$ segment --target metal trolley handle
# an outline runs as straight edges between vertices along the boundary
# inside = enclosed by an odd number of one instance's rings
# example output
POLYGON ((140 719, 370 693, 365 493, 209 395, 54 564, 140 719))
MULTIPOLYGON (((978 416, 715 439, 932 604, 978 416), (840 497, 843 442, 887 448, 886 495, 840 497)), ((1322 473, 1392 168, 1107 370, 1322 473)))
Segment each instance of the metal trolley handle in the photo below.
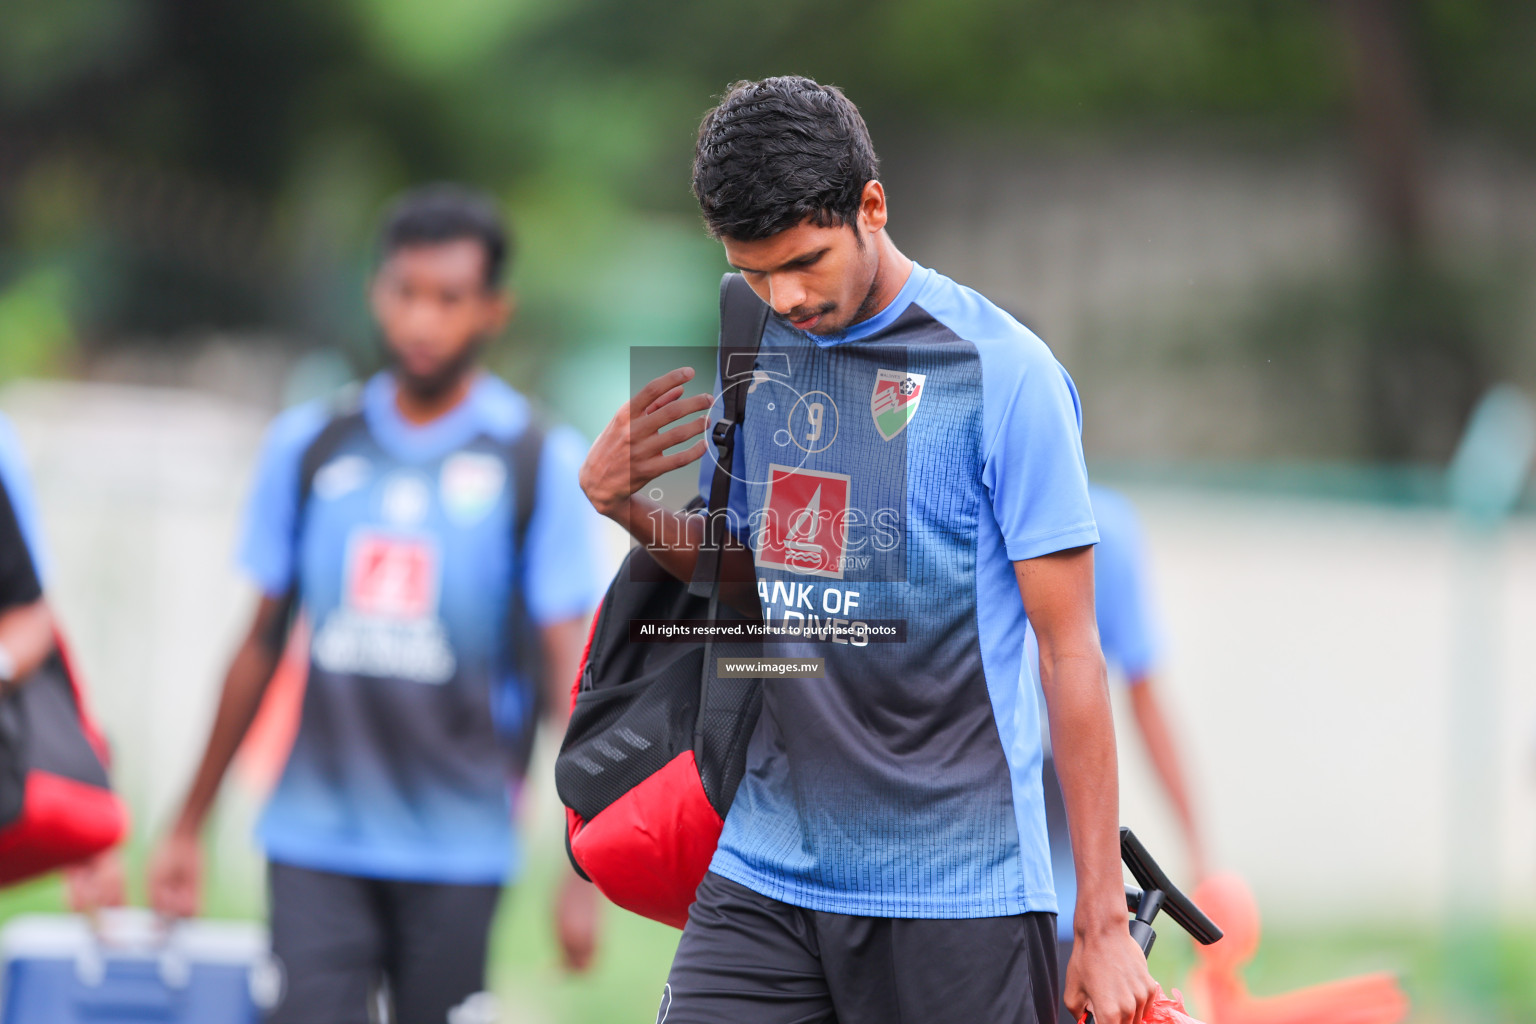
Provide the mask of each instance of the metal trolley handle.
MULTIPOLYGON (((1222 938, 1222 932, 1168 877, 1129 828, 1121 827, 1120 834, 1122 860, 1140 887, 1125 885, 1125 892, 1128 911, 1134 915, 1129 922, 1130 933, 1145 956, 1149 954, 1157 937, 1152 923, 1160 911, 1165 912, 1201 945, 1209 945, 1222 938)), ((1085 1015, 1085 1024, 1095 1024, 1092 1013, 1085 1015)))
POLYGON ((1152 923, 1159 911, 1164 911, 1199 943, 1209 945, 1219 940, 1223 933, 1168 877, 1129 828, 1121 827, 1120 832, 1122 860, 1141 887, 1125 886, 1128 911, 1135 915, 1129 923, 1131 934, 1145 955, 1150 953, 1156 936, 1152 923))

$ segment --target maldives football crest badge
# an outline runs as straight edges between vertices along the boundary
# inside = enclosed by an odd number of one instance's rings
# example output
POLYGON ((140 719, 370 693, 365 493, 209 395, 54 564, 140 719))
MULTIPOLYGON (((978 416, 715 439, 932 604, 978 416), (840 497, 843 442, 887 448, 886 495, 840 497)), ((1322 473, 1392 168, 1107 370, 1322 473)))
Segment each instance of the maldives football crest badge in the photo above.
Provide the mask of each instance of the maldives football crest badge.
POLYGON ((902 431, 915 416, 925 389, 926 375, 879 368, 870 401, 871 411, 876 428, 884 440, 889 441, 902 431))

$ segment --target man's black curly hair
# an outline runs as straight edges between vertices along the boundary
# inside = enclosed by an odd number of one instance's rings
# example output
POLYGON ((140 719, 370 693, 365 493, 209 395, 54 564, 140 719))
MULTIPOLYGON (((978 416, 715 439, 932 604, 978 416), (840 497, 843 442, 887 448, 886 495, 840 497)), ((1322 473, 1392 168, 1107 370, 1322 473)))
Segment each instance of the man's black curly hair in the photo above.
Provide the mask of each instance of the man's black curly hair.
POLYGON ((877 178, 879 165, 865 124, 856 106, 838 89, 797 75, 733 83, 719 105, 706 114, 700 126, 691 184, 711 235, 742 241, 761 240, 809 219, 821 227, 854 223, 865 183, 877 178))
POLYGON ((485 193, 458 184, 434 183, 412 189, 396 198, 384 215, 379 233, 378 258, 381 264, 397 251, 409 247, 467 240, 479 243, 485 252, 485 285, 493 289, 499 286, 512 255, 512 242, 495 200, 485 193))

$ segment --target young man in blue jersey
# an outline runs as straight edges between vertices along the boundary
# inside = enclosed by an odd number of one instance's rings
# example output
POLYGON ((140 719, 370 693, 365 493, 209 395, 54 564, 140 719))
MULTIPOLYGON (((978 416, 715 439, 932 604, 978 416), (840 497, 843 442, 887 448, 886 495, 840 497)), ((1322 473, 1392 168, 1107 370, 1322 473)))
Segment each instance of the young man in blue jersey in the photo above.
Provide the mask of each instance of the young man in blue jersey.
MULTIPOLYGON (((562 721, 590 610, 602 592, 594 561, 593 516, 576 483, 584 445, 569 429, 542 431, 526 398, 479 367, 480 355, 509 319, 513 301, 502 283, 508 244, 493 203, 458 187, 436 186, 405 195, 386 217, 370 299, 392 366, 367 382, 355 403, 313 403, 282 414, 267 435, 245 528, 239 563, 261 592, 256 614, 228 670, 207 749, 179 815, 151 864, 151 899, 164 914, 189 915, 197 911, 201 870, 198 835, 228 764, 249 727, 281 654, 290 611, 302 615, 310 635, 308 678, 297 738, 258 830, 269 861, 273 949, 286 973, 286 995, 271 1019, 282 1024, 362 1024, 379 992, 387 993, 394 1024, 438 1024, 484 989, 488 934, 501 886, 518 865, 512 794, 522 767, 518 753, 545 685, 552 719, 562 721)), ((558 900, 557 928, 568 965, 583 968, 593 952, 595 892, 572 875, 558 900)))
MULTIPOLYGON (((1103 1024, 1138 1022, 1155 987, 1128 932, 1119 855, 1115 740, 1093 609, 1093 523, 1080 444, 1080 411, 1072 383, 1041 341, 983 297, 908 259, 893 244, 876 158, 861 115, 840 91, 795 76, 736 84, 701 124, 692 182, 710 232, 770 311, 732 467, 731 516, 746 546, 730 553, 728 599, 781 623, 811 614, 905 625, 904 643, 780 643, 785 655, 823 659, 825 677, 763 680, 763 712, 750 743, 747 768, 672 965, 659 1019, 668 1022, 1052 1022, 1058 1005, 1052 879, 1044 813, 1038 707, 1023 664, 1026 621, 1034 624, 1077 860, 1076 955, 1064 998, 1103 1024)), ((653 478, 703 456, 702 420, 712 396, 682 397, 686 368, 653 380, 619 411, 587 456, 581 482, 594 507, 627 528, 676 577, 690 579, 705 527, 701 516, 667 512, 641 493, 653 478)))
MULTIPOLYGON (((1131 715, 1157 777, 1172 806, 1183 836, 1193 882, 1205 877, 1209 869, 1209 860, 1189 789, 1178 744, 1170 725, 1155 677, 1160 651, 1160 640, 1149 587, 1146 545, 1142 526, 1130 501, 1119 492, 1094 484, 1088 489, 1100 538, 1095 550, 1094 570, 1096 615, 1103 652, 1128 692, 1131 715)), ((1067 966, 1072 951, 1073 923, 1070 906, 1076 890, 1066 816, 1050 753, 1045 764, 1047 817, 1056 890, 1061 909, 1057 923, 1058 963, 1067 966)), ((1035 658, 1034 639, 1031 635, 1028 659, 1035 658)))

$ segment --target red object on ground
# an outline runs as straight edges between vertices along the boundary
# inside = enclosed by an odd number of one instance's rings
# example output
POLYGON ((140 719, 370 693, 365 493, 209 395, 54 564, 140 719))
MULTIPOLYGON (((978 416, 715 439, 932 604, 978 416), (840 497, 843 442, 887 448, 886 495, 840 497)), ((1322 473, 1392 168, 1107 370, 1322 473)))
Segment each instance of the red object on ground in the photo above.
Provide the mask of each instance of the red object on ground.
POLYGON ((1191 899, 1224 931, 1224 938, 1210 946, 1194 946, 1200 963, 1190 975, 1190 987, 1208 1016, 1209 1024, 1394 1024, 1408 1016, 1409 1002, 1394 974, 1383 972, 1359 976, 1268 997, 1251 996, 1239 973, 1257 951, 1261 932, 1258 908, 1246 883, 1234 873, 1212 876, 1195 889, 1191 899))

